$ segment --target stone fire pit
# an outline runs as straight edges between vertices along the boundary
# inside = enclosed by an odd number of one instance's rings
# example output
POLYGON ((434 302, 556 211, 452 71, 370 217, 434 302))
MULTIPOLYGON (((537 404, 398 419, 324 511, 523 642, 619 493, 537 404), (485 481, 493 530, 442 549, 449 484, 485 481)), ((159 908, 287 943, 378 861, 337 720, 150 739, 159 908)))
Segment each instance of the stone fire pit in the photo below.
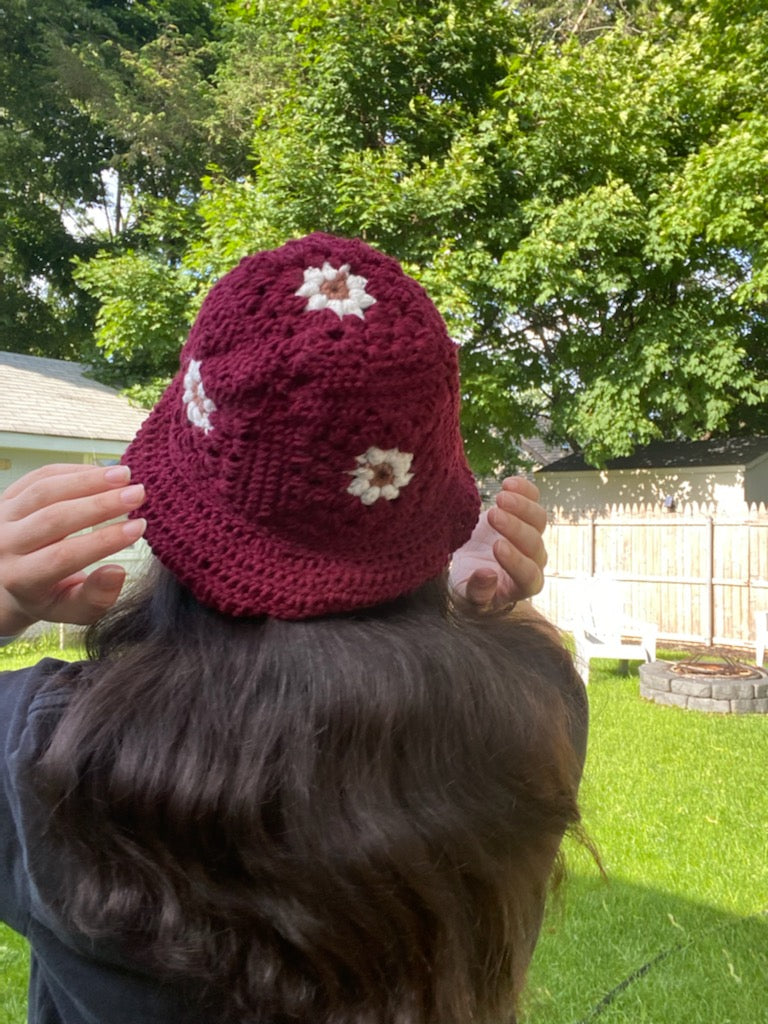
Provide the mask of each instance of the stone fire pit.
POLYGON ((721 713, 768 713, 768 673, 759 667, 739 662, 725 654, 696 655, 683 663, 658 660, 639 666, 641 696, 660 704, 671 705, 693 710, 721 713))

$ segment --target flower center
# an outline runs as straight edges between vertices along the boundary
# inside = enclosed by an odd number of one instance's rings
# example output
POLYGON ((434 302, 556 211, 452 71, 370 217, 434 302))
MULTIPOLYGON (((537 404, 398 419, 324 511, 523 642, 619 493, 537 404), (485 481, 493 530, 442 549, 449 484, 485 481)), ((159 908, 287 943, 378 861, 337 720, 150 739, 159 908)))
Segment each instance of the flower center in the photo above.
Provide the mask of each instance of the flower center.
POLYGON ((392 484, 395 477, 395 473, 393 467, 388 463, 383 463, 371 467, 373 474, 371 481, 371 485, 379 487, 383 487, 392 484))
POLYGON ((327 296, 329 300, 344 300, 348 298, 350 293, 347 281, 347 274, 339 272, 333 280, 324 280, 320 287, 320 291, 327 296))

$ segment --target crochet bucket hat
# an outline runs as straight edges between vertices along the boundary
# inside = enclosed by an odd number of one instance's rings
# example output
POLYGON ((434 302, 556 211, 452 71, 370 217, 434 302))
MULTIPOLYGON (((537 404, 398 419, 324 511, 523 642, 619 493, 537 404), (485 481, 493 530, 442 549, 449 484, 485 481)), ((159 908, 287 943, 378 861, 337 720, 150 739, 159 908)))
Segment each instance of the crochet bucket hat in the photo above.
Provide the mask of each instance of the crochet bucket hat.
POLYGON ((377 605, 414 589, 443 571, 453 551, 469 539, 479 511, 479 498, 459 434, 457 352, 428 294, 394 260, 363 243, 318 233, 246 258, 210 290, 181 353, 179 371, 122 458, 146 489, 146 502, 135 514, 147 518, 146 538, 155 555, 203 603, 233 616, 268 615, 289 620, 377 605))

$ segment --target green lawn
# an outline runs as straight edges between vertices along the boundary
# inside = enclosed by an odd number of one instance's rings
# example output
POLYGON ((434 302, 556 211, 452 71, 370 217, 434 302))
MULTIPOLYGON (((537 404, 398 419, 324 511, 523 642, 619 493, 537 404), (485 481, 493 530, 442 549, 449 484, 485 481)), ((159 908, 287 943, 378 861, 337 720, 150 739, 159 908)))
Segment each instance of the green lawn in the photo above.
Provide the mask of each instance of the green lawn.
POLYGON ((608 878, 605 882, 584 851, 568 844, 569 877, 560 905, 551 908, 531 971, 524 1024, 749 1024, 768 1024, 768 797, 765 792, 768 761, 768 716, 714 716, 653 705, 638 697, 637 665, 626 679, 606 660, 590 675, 591 739, 581 798, 585 825, 598 846, 608 878))
MULTIPOLYGON (((521 1024, 723 1024, 768 1024, 768 797, 765 790, 768 761, 768 716, 713 716, 652 705, 638 697, 637 665, 627 679, 618 674, 616 662, 595 662, 590 676, 591 742, 582 795, 585 826, 599 848, 608 879, 604 882, 587 854, 572 842, 567 845, 569 878, 547 918, 533 966, 521 1024)), ((0 927, 0 1024, 25 1024, 26 952, 23 941, 0 927)), ((16 667, 12 647, 0 652, 0 667, 16 667)), ((39 650, 21 652, 23 662, 40 656, 39 650)))

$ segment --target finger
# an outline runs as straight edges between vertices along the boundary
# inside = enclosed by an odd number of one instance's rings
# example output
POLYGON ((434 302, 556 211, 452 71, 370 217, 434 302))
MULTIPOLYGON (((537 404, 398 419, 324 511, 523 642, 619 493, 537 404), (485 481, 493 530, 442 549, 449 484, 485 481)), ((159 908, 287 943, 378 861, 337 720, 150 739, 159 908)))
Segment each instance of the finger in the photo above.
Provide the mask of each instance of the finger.
POLYGON ((8 497, 8 491, 4 494, 2 503, 6 508, 3 518, 7 521, 20 520, 40 510, 62 502, 83 498, 125 487, 130 480, 130 469, 124 466, 98 467, 77 467, 75 472, 68 471, 67 466, 55 467, 47 466, 22 478, 8 489, 12 494, 8 497), (20 489, 17 484, 24 484, 20 489))
POLYGON ((94 615, 87 621, 93 621, 114 605, 118 598, 126 578, 126 572, 124 568, 118 565, 108 565, 99 567, 86 577, 84 581, 71 591, 69 595, 70 604, 76 604, 78 613, 81 617, 79 621, 85 621, 84 616, 94 615))
POLYGON ((500 596, 512 598, 531 597, 540 592, 544 584, 544 573, 535 560, 526 556, 506 540, 502 538, 494 543, 494 554, 509 578, 507 585, 500 588, 503 592, 500 596))
POLYGON ((489 510, 488 519, 489 523, 498 533, 524 556, 533 560, 539 568, 543 569, 546 564, 547 558, 546 550, 542 538, 541 531, 526 521, 500 507, 493 507, 489 510))
POLYGON ((61 590, 62 592, 72 588, 76 585, 82 583, 87 577, 87 573, 84 571, 78 571, 56 582, 54 589, 57 591, 61 590))
MULTIPOLYGON (((83 472, 84 468, 82 464, 50 464, 29 472, 8 486, 2 494, 3 499, 10 499, 15 497, 19 494, 29 485, 41 480, 60 475, 83 472)), ((87 467, 92 470, 100 467, 87 467)))
POLYGON ((49 620, 87 625, 98 620, 116 602, 126 577, 125 569, 118 565, 108 565, 99 567, 88 575, 84 572, 74 574, 57 584, 55 595, 43 611, 49 620))
POLYGON ((48 547, 70 535, 124 515, 140 506, 145 498, 144 485, 136 484, 118 490, 98 493, 88 496, 45 506, 16 523, 13 539, 14 551, 18 554, 26 554, 48 547))
MULTIPOLYGON (((96 531, 65 539, 28 555, 23 559, 25 578, 23 582, 24 589, 29 595, 39 591, 49 591, 58 581, 67 579, 93 563, 112 556, 133 543, 143 534, 147 521, 143 519, 135 519, 125 522, 112 524, 96 531)), ((12 589, 10 580, 6 585, 7 589, 12 589)))
POLYGON ((89 590, 85 583, 78 584, 65 593, 61 595, 57 601, 49 606, 47 613, 47 620, 82 625, 89 625, 97 621, 110 609, 118 598, 122 581, 117 589, 112 588, 108 593, 101 591, 89 590))
POLYGON ((538 502, 540 498, 540 493, 538 488, 534 483, 524 476, 512 476, 504 479, 501 486, 503 490, 518 493, 534 502, 538 502))
POLYGON ((520 493, 503 490, 496 497, 496 505, 504 511, 513 515, 523 522, 533 527, 540 536, 544 533, 547 523, 547 516, 546 511, 540 503, 520 493))
POLYGON ((484 606, 492 603, 496 594, 498 586, 498 577, 496 572, 491 569, 479 569, 474 571, 467 581, 465 596, 472 603, 479 606, 484 606))

